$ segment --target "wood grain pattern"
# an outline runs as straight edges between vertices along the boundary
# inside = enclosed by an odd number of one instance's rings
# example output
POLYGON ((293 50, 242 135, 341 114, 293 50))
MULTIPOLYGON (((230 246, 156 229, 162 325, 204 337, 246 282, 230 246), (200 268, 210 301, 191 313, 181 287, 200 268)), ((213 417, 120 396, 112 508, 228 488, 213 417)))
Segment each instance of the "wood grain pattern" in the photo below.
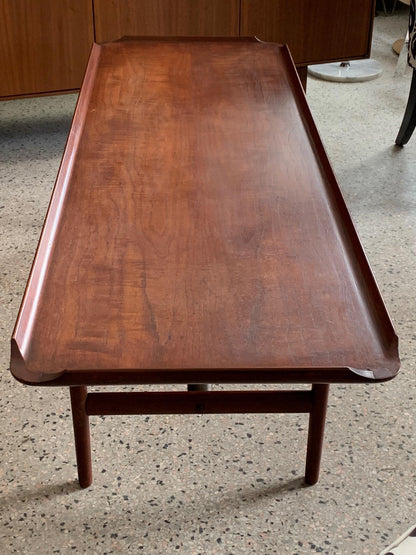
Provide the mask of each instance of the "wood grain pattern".
POLYGON ((97 42, 104 42, 116 40, 122 37, 131 35, 142 36, 239 36, 239 22, 240 0, 94 0, 96 38, 97 42))
POLYGON ((95 35, 98 42, 111 41, 129 35, 156 36, 257 36, 264 40, 289 44, 297 65, 302 66, 312 63, 365 57, 369 56, 375 0, 321 0, 307 5, 300 0, 226 0, 64 0, 57 2, 50 0, 0 0, 0 97, 37 95, 80 88, 90 48, 95 35))
POLYGON ((11 369, 18 379, 33 383, 82 385, 112 383, 223 383, 371 381, 389 379, 399 371, 397 340, 317 133, 295 69, 285 48, 246 40, 128 40, 94 48, 32 272, 13 336, 11 369))
POLYGON ((288 45, 296 64, 305 65, 313 63, 320 63, 332 61, 368 57, 370 52, 375 0, 319 0, 312 2, 300 0, 241 0, 241 35, 246 36, 254 35, 263 40, 277 42, 288 45))
POLYGON ((76 89, 80 87, 87 63, 89 54, 94 37, 93 32, 92 5, 91 0, 20 0, 0 0, 0 97, 76 89))

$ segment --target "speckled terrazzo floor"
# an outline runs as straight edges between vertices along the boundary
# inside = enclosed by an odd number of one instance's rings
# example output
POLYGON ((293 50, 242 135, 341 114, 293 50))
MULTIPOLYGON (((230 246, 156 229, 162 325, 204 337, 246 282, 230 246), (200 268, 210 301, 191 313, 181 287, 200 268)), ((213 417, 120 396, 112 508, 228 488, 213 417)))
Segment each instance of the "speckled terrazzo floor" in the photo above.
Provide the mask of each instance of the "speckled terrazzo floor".
POLYGON ((393 77, 397 59, 390 49, 393 41, 404 34, 407 16, 402 7, 394 17, 376 17, 373 56, 383 64, 384 74, 375 81, 353 84, 339 84, 309 79, 308 99, 354 220, 401 340, 402 372, 394 381, 378 386, 331 386, 321 478, 315 487, 303 487, 307 416, 273 415, 110 417, 92 418, 94 484, 87 490, 78 489, 68 394, 65 389, 27 388, 14 381, 8 373, 9 341, 66 138, 76 98, 71 95, 0 103, 1 158, 0 171, 0 295, 1 307, 0 330, 0 431, 0 553, 64 553, 309 554, 376 554, 416 521, 415 437, 416 274, 416 134, 403 150, 393 146, 407 98, 411 74, 393 77))

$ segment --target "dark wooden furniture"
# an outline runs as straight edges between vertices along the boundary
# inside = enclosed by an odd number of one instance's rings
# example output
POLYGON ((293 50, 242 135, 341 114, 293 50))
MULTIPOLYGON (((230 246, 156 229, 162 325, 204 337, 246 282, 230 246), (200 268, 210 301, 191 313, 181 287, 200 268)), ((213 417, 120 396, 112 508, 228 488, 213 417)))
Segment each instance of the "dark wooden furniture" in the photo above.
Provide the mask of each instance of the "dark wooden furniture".
POLYGON ((94 37, 92 4, 90 0, 0 0, 0 97, 7 97, 72 90, 80 87, 94 37))
POLYGON ((96 41, 100 43, 116 40, 126 35, 147 36, 239 36, 239 20, 240 0, 98 0, 94 0, 95 9, 96 41))
POLYGON ((20 95, 42 94, 78 89, 81 85, 89 51, 94 39, 98 42, 112 41, 128 35, 145 36, 256 36, 263 40, 288 44, 302 78, 306 82, 306 64, 369 57, 370 51, 375 0, 316 0, 312 3, 301 0, 63 0, 58 2, 51 0, 0 0, 0 98, 7 98, 20 95))
POLYGON ((254 35, 265 41, 273 41, 288 45, 296 64, 302 66, 312 64, 366 57, 370 55, 374 10, 374 2, 364 2, 360 0, 341 0, 305 2, 304 0, 292 0, 288 3, 284 0, 242 0, 241 7, 241 35, 246 36, 254 35))
POLYGON ((95 414, 269 412, 310 412, 306 481, 312 485, 318 478, 328 387, 331 382, 372 382, 392 379, 399 369, 397 340, 324 151, 287 48, 250 40, 142 40, 128 40, 94 47, 29 281, 12 340, 11 370, 17 379, 32 385, 70 385, 81 486, 91 484, 88 417, 95 414), (311 391, 208 391, 87 393, 87 386, 115 384, 207 384, 312 383, 311 391))

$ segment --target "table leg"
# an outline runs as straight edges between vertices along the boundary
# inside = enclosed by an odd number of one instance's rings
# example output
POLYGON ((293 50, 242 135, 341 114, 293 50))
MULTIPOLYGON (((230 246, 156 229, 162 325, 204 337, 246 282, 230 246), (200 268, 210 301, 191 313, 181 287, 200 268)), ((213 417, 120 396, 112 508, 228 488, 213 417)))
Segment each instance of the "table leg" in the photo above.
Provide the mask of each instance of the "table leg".
POLYGON ((76 457, 77 461, 79 483, 82 488, 88 487, 92 482, 92 473, 91 452, 90 441, 89 418, 86 412, 87 386, 71 386, 70 390, 73 424, 75 440, 76 457))
POLYGON ((211 388, 211 384, 188 384, 187 387, 188 391, 211 391, 212 387, 211 388))
POLYGON ((306 463, 305 476, 305 482, 310 485, 314 484, 318 481, 324 434, 325 422, 329 389, 329 384, 314 384, 312 387, 312 409, 310 414, 308 436, 306 463))
POLYGON ((304 90, 305 93, 307 88, 307 83, 308 67, 306 66, 297 66, 296 68, 304 90))

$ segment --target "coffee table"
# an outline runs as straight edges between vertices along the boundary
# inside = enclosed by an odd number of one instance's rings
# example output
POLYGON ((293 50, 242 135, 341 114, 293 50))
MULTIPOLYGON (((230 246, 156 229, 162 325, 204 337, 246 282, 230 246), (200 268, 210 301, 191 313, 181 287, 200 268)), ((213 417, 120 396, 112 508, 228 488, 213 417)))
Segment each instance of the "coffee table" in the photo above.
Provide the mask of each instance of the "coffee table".
POLYGON ((329 384, 378 382, 393 378, 399 370, 398 341, 313 121, 288 48, 248 39, 129 39, 93 47, 52 198, 12 339, 11 372, 24 384, 70 387, 80 486, 87 487, 92 480, 88 416, 117 414, 309 412, 310 416, 305 478, 310 485, 318 480, 329 384), (240 389, 237 384, 290 384, 312 384, 309 390, 240 389), (113 392, 88 392, 88 386, 141 384, 141 391, 113 392), (183 390, 148 391, 151 384, 183 384, 183 390), (235 384, 232 391, 222 389, 221 384, 235 384))

